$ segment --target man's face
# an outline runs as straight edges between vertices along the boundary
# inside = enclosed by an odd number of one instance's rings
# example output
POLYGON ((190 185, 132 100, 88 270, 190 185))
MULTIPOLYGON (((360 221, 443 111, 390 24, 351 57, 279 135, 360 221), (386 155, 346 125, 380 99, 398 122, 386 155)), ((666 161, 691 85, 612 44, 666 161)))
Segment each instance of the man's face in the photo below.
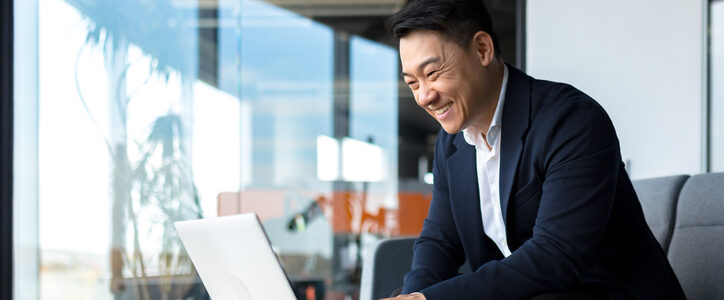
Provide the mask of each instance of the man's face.
POLYGON ((418 105, 424 109, 439 122, 445 131, 451 134, 456 133, 474 124, 480 124, 486 113, 486 105, 489 100, 488 91, 491 84, 486 75, 486 67, 474 45, 465 49, 453 42, 446 39, 438 32, 426 30, 417 30, 400 39, 400 55, 404 79, 412 91, 418 105))

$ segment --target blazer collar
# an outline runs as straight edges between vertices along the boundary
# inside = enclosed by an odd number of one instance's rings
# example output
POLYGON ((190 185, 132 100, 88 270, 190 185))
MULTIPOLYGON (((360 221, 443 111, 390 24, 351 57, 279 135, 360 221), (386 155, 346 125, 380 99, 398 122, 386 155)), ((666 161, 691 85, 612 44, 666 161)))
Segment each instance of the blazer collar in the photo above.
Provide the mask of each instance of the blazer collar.
POLYGON ((531 81, 531 77, 516 68, 512 66, 508 65, 509 71, 509 78, 506 90, 506 94, 503 115, 503 128, 511 129, 519 138, 523 138, 528 130, 530 120, 531 98, 530 100, 531 81))

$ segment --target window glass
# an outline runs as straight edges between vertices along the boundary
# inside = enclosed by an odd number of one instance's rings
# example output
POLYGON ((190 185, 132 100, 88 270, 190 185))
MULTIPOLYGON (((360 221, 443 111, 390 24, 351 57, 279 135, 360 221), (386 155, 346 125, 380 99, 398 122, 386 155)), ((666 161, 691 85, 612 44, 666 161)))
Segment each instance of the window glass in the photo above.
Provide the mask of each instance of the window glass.
POLYGON ((18 233, 39 255, 24 255, 17 266, 37 268, 37 272, 22 272, 16 299, 204 299, 208 298, 172 222, 256 212, 293 286, 307 299, 343 299, 358 297, 362 249, 370 242, 382 237, 411 233, 400 229, 398 209, 398 55, 394 47, 347 32, 334 18, 335 14, 391 12, 391 4, 362 3, 367 10, 355 10, 340 4, 319 17, 305 15, 306 4, 283 7, 260 0, 184 1, 39 0, 24 6, 37 16, 37 32, 16 37, 17 43, 35 46, 38 55, 16 61, 16 68, 37 68, 37 75, 18 79, 17 86, 37 87, 36 105, 19 106, 17 122, 37 123, 37 127, 23 127, 28 134, 22 144, 37 145, 37 151, 23 156, 23 165, 37 165, 37 175, 18 183, 19 190, 37 190, 22 201, 38 201, 16 213, 16 219, 38 225, 18 227, 18 233))

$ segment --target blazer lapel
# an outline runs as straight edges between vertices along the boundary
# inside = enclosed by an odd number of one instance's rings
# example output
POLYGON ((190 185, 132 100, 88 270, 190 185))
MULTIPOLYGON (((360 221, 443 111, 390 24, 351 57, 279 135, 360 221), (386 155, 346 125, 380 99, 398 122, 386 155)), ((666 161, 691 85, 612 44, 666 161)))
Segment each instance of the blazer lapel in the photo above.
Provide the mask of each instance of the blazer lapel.
POLYGON ((466 143, 461 132, 455 136, 454 144, 457 149, 447 159, 447 172, 450 194, 450 203, 456 222, 465 222, 457 227, 462 231, 461 236, 465 237, 464 243, 472 253, 471 257, 476 257, 475 253, 481 253, 484 244, 483 235, 482 218, 480 208, 480 200, 476 164, 475 148, 466 143))
POLYGON ((524 137, 528 129, 530 116, 530 98, 531 78, 518 69, 508 65, 509 73, 508 82, 506 88, 505 102, 503 110, 503 117, 500 166, 500 177, 499 182, 500 194, 500 198, 503 220, 507 225, 507 212, 512 188, 517 170, 518 165, 523 148, 524 137))

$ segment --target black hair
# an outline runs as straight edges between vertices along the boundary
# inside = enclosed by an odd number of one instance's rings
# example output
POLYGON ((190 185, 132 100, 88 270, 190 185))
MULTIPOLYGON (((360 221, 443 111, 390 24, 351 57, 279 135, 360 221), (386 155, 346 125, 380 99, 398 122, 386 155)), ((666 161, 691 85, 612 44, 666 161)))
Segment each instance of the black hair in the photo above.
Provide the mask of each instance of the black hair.
POLYGON ((496 55, 501 56, 500 47, 486 6, 482 0, 411 0, 406 6, 391 16, 388 21, 387 26, 392 36, 398 40, 416 30, 432 30, 442 33, 444 37, 464 48, 467 48, 476 32, 483 31, 491 36, 496 55))

